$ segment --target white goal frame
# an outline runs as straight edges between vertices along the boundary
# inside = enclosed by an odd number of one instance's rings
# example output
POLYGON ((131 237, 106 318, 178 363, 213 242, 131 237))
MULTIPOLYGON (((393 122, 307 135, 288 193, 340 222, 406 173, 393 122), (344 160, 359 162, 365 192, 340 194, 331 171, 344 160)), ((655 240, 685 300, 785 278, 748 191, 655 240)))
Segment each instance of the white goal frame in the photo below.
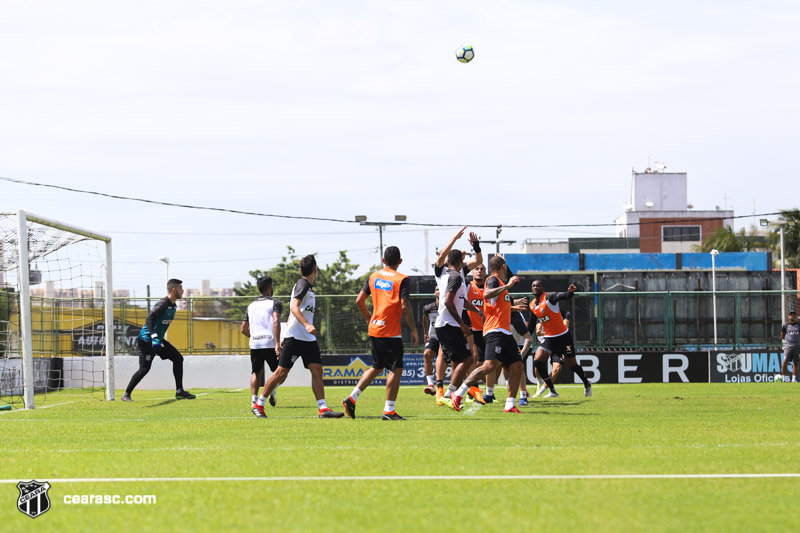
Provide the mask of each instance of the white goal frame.
MULTIPOLYGON (((19 264, 19 287, 20 333, 22 349, 23 389, 24 405, 26 409, 34 409, 34 371, 33 366, 32 317, 30 293, 30 278, 28 233, 27 222, 31 221, 42 225, 81 235, 90 239, 102 241, 105 246, 105 273, 104 320, 105 342, 105 378, 106 400, 111 401, 115 400, 114 369, 114 319, 112 271, 112 237, 20 210, 16 212, 17 220, 17 237, 19 264)), ((15 213, 2 213, 9 216, 15 213)))

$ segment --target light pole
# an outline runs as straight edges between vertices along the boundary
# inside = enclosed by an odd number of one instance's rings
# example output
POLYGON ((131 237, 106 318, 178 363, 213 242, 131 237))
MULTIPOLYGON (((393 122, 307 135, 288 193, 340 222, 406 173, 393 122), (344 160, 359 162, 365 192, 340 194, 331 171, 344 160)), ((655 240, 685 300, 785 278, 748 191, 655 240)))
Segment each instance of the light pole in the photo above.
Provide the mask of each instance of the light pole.
POLYGON ((166 270, 165 291, 166 289, 166 285, 168 282, 170 278, 169 277, 169 257, 163 256, 159 256, 157 261, 164 262, 166 266, 166 270))
POLYGON ((720 252, 716 249, 712 249, 710 253, 711 254, 712 268, 712 294, 713 316, 714 338, 714 344, 716 350, 718 342, 717 325, 717 317, 716 294, 715 271, 715 258, 720 252))
POLYGON ((380 264, 383 258, 383 237, 382 237, 384 226, 399 225, 407 220, 406 215, 395 215, 394 222, 367 222, 367 216, 363 215, 355 215, 355 221, 360 223, 360 225, 367 226, 377 226, 379 231, 379 260, 378 264, 380 264))

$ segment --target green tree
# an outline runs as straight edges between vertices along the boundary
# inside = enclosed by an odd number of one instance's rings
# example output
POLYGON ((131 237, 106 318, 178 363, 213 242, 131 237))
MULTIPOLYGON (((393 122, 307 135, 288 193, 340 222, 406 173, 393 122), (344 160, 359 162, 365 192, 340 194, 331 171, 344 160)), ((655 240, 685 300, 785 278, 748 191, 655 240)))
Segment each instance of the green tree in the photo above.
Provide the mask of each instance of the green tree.
MULTIPOLYGON (((323 350, 333 352, 350 350, 367 342, 367 333, 364 321, 355 303, 355 297, 362 287, 370 273, 356 276, 359 265, 351 262, 346 251, 340 251, 337 259, 326 267, 318 264, 318 272, 314 286, 317 297, 317 311, 315 315, 315 325, 319 332, 318 339, 323 350)), ((251 280, 245 282, 241 288, 235 290, 235 295, 250 297, 235 300, 227 313, 233 320, 241 320, 251 299, 260 296, 255 282, 259 277, 267 275, 273 278, 274 295, 284 303, 282 320, 287 320, 289 315, 289 296, 294 285, 300 277, 300 258, 292 247, 287 247, 287 253, 274 268, 263 270, 259 269, 250 271, 251 280)), ((378 268, 376 265, 370 272, 378 268)))
MULTIPOLYGON (((795 208, 788 210, 781 210, 781 219, 786 222, 784 225, 784 252, 786 256, 786 268, 800 268, 800 209, 795 208)), ((773 252, 774 265, 780 269, 780 254, 781 250, 780 241, 780 224, 773 222, 770 227, 770 232, 768 236, 768 241, 769 247, 773 252)))
POLYGON ((758 235, 756 228, 751 226, 749 233, 745 228, 741 228, 738 232, 734 232, 732 228, 727 225, 716 230, 699 245, 694 246, 695 252, 709 252, 714 249, 716 249, 721 252, 733 252, 752 251, 768 249, 768 245, 764 238, 758 235))

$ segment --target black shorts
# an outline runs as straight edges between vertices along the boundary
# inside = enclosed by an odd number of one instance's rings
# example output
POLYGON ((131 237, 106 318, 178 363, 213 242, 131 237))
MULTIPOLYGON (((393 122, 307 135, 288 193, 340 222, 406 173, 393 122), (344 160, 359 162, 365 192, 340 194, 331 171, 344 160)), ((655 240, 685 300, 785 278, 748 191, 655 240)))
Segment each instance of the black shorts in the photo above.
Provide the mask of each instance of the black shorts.
POLYGON ((153 360, 156 355, 163 360, 170 360, 174 362, 178 361, 182 361, 183 357, 177 349, 167 341, 162 339, 162 349, 158 352, 154 351, 151 342, 142 340, 141 338, 137 338, 137 342, 140 353, 139 358, 139 363, 140 367, 150 368, 153 360))
POLYGON ((429 338, 428 342, 424 345, 424 350, 430 350, 434 352, 434 357, 436 357, 438 353, 440 346, 438 339, 433 338, 429 338))
POLYGON ((512 335, 499 332, 490 332, 484 336, 486 346, 485 353, 485 360, 498 360, 501 364, 507 368, 517 362, 521 362, 521 360, 517 345, 512 335))
POLYGON ((388 370, 403 369, 403 361, 404 349, 401 338, 374 337, 370 336, 372 347, 372 353, 373 361, 372 368, 379 370, 387 369, 388 370))
POLYGON ((304 367, 308 368, 310 364, 322 364, 321 355, 317 341, 303 341, 288 337, 285 341, 280 357, 278 365, 284 368, 291 369, 298 358, 302 358, 304 367))
POLYGON ((485 361, 485 343, 482 330, 472 330, 474 343, 477 349, 479 363, 485 361))
POLYGON ((562 335, 555 337, 546 337, 541 346, 551 356, 556 355, 566 357, 575 357, 575 355, 572 334, 568 331, 562 335))
POLYGON ((265 348, 261 349, 250 349, 251 367, 251 372, 257 374, 261 373, 264 369, 265 362, 267 363, 271 371, 273 372, 277 369, 278 361, 275 348, 265 348))
POLYGON ((449 325, 435 328, 445 360, 448 364, 452 362, 459 363, 471 356, 468 342, 463 333, 460 327, 449 325))

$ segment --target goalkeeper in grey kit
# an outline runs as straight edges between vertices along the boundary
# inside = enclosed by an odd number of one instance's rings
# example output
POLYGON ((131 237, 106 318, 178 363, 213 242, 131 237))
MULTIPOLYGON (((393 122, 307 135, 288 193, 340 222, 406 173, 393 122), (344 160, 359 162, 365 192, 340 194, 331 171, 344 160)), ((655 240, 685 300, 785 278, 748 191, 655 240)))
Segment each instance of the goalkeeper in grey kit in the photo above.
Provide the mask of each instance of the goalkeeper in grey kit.
POLYGON ((154 358, 157 354, 163 360, 170 360, 173 364, 173 372, 176 384, 176 399, 195 399, 194 395, 183 389, 183 357, 177 349, 164 339, 167 329, 174 318, 177 306, 176 301, 181 298, 184 292, 181 279, 170 279, 167 283, 168 295, 158 301, 149 313, 137 339, 137 344, 140 352, 139 359, 139 368, 132 377, 121 399, 123 401, 132 401, 131 394, 133 390, 150 370, 154 358))

